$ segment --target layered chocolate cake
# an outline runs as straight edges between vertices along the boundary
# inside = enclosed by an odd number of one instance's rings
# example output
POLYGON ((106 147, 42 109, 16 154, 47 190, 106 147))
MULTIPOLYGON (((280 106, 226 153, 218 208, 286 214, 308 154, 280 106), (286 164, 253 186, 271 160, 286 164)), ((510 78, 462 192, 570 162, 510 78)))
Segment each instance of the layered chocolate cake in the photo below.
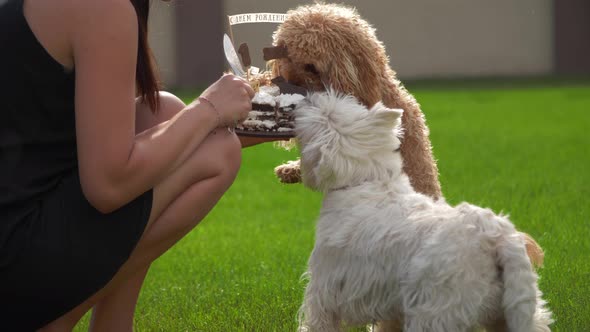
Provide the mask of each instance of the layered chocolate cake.
POLYGON ((294 136, 294 118, 293 111, 299 102, 301 102, 305 97, 301 91, 296 91, 302 93, 282 93, 281 89, 279 85, 272 84, 260 86, 252 101, 252 110, 244 122, 235 128, 242 133, 261 133, 271 135, 274 133, 283 136, 294 136))
MULTIPOLYGON (((252 102, 252 111, 250 111, 246 120, 235 128, 238 134, 257 136, 261 136, 294 137, 294 118, 293 111, 299 102, 303 100, 308 91, 305 88, 293 85, 286 81, 280 74, 273 78, 273 70, 259 72, 257 67, 253 72, 251 65, 251 60, 248 45, 244 43, 240 45, 239 52, 245 67, 248 68, 246 78, 253 87, 257 90, 252 102)), ((277 47, 263 49, 264 57, 266 61, 286 55, 286 49, 277 47)))

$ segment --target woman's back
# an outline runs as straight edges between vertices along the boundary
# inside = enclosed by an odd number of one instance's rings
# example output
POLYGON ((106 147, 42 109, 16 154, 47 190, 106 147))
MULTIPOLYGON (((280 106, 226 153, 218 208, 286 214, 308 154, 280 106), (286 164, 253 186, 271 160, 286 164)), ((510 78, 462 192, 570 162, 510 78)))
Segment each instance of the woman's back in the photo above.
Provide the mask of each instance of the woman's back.
MULTIPOLYGON (((8 0, 5 4, 0 6, 0 86, 1 113, 4 119, 0 122, 0 213, 4 216, 7 212, 17 218, 35 205, 35 201, 54 187, 62 174, 69 172, 77 166, 76 153, 74 100, 74 72, 66 72, 62 66, 50 56, 36 38, 23 15, 23 0, 8 0)), ((5 225, 3 220, 0 224, 0 235, 5 225)))
POLYGON ((30 28, 24 16, 22 0, 9 0, 0 5, 0 80, 0 113, 3 117, 0 126, 0 267, 8 263, 26 244, 26 239, 30 237, 29 215, 38 208, 42 198, 57 186, 61 178, 77 167, 74 102, 74 72, 66 72, 63 67, 51 57, 39 42, 30 28))
POLYGON ((189 106, 170 93, 159 93, 155 66, 151 63, 146 31, 150 0, 53 0, 0 0, 0 169, 0 310, 3 330, 36 330, 46 325, 52 330, 69 330, 91 306, 96 308, 93 323, 98 330, 119 330, 132 326, 133 310, 141 284, 150 263, 194 227, 214 206, 234 180, 240 165, 240 142, 236 135, 217 127, 233 125, 236 119, 244 119, 250 110, 254 92, 246 81, 230 75, 223 76, 189 106))

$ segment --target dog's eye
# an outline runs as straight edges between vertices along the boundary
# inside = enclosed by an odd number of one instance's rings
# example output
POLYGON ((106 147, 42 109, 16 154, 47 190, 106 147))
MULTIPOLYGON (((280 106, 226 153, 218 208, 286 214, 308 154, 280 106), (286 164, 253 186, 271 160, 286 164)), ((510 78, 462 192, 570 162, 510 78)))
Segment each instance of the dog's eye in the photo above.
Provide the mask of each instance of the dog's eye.
POLYGON ((318 75, 319 73, 316 68, 313 64, 307 64, 304 66, 304 70, 307 72, 318 75))

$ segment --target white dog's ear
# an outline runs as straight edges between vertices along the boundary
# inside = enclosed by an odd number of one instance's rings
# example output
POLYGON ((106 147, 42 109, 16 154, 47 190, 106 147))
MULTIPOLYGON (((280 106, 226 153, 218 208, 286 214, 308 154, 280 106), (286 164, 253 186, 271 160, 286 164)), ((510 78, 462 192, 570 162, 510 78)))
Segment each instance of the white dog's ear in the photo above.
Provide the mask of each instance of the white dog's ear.
POLYGON ((371 114, 373 118, 374 124, 371 124, 375 127, 384 127, 390 130, 396 127, 401 121, 401 117, 403 113, 403 109, 394 109, 388 108, 379 101, 370 111, 370 115, 371 114))
POLYGON ((397 109, 390 109, 379 103, 369 110, 350 95, 341 95, 333 91, 310 95, 307 102, 296 110, 296 127, 297 137, 301 147, 301 170, 304 184, 311 188, 322 191, 349 185, 353 183, 378 176, 379 172, 377 168, 386 164, 395 150, 399 147, 399 142, 395 128, 399 123, 402 111, 397 109))
POLYGON ((349 169, 347 160, 342 156, 343 148, 343 134, 350 131, 351 124, 361 123, 361 119, 365 117, 368 110, 358 103, 354 97, 341 94, 329 89, 324 93, 314 93, 308 96, 307 100, 301 103, 295 111, 295 127, 297 138, 301 148, 301 170, 303 183, 310 188, 320 191, 325 191, 334 187, 335 183, 340 176, 340 170, 349 169))

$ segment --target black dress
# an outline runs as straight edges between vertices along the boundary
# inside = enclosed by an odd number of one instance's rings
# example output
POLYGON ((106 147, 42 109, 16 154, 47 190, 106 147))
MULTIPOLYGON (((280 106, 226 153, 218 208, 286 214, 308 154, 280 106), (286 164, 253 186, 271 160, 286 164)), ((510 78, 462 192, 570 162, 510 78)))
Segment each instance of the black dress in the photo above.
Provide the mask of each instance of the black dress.
POLYGON ((67 71, 46 52, 30 29, 23 15, 23 0, 0 0, 0 331, 32 331, 43 326, 72 309, 103 287, 109 281, 128 258, 144 231, 152 205, 152 190, 146 192, 127 205, 110 214, 102 214, 89 204, 82 193, 78 171, 74 104, 75 74, 67 71))

